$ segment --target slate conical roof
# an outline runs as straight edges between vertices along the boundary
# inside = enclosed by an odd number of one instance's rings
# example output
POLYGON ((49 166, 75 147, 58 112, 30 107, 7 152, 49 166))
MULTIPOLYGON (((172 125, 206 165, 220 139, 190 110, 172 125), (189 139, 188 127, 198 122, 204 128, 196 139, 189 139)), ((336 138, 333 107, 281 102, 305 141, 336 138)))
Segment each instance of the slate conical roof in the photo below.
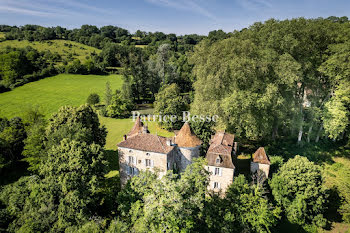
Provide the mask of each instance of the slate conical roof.
POLYGON ((267 155, 266 154, 264 147, 259 147, 255 153, 253 155, 253 162, 257 163, 266 164, 270 165, 270 161, 267 155))
POLYGON ((190 124, 187 122, 186 121, 180 130, 177 134, 175 138, 175 143, 180 147, 196 147, 202 144, 202 141, 196 136, 191 132, 190 124))

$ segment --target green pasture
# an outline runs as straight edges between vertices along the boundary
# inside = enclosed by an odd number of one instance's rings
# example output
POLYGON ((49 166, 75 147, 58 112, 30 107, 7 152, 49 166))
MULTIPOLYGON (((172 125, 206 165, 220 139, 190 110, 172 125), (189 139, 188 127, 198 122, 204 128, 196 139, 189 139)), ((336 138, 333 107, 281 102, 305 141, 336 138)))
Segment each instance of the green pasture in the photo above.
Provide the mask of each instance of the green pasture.
MULTIPOLYGON (((51 51, 52 53, 56 52, 62 56, 62 58, 67 58, 71 54, 73 58, 76 58, 82 61, 86 60, 87 55, 88 57, 92 52, 99 53, 101 50, 77 42, 64 40, 55 40, 41 41, 43 42, 37 41, 32 42, 24 40, 20 41, 16 40, 7 40, 0 43, 0 51, 4 49, 8 46, 18 48, 24 48, 30 46, 40 51, 51 51)), ((1 39, 1 33, 0 36, 1 39)))

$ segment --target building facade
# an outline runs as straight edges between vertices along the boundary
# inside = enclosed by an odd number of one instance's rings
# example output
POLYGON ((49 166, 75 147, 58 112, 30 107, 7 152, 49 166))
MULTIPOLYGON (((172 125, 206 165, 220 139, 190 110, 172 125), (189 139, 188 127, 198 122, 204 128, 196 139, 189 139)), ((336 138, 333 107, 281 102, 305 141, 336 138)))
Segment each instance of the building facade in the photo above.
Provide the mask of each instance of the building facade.
POLYGON ((124 140, 117 145, 118 149, 120 173, 121 185, 123 186, 126 184, 127 180, 136 175, 141 171, 149 170, 153 172, 158 172, 160 178, 169 170, 173 170, 184 171, 189 164, 191 164, 193 159, 199 157, 201 142, 191 131, 189 124, 186 122, 174 138, 167 138, 156 135, 150 134, 147 127, 141 121, 138 117, 132 129, 128 134, 124 136, 124 140))
POLYGON ((209 148, 206 155, 206 158, 208 165, 206 168, 210 173, 210 182, 208 188, 210 190, 217 192, 225 193, 228 187, 232 184, 234 179, 235 167, 232 160, 233 157, 236 153, 234 147, 238 148, 237 147, 237 143, 235 146, 234 139, 234 135, 223 132, 217 132, 211 139, 209 148))

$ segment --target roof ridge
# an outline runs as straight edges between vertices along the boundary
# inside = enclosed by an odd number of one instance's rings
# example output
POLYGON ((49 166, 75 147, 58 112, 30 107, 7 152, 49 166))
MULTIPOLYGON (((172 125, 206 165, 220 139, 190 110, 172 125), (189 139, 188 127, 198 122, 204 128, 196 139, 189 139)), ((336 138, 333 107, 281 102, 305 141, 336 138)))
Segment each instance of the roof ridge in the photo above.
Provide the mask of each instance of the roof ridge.
POLYGON ((166 151, 161 141, 160 142, 160 137, 157 135, 153 135, 156 136, 159 142, 160 143, 163 150, 163 152, 167 152, 166 151))

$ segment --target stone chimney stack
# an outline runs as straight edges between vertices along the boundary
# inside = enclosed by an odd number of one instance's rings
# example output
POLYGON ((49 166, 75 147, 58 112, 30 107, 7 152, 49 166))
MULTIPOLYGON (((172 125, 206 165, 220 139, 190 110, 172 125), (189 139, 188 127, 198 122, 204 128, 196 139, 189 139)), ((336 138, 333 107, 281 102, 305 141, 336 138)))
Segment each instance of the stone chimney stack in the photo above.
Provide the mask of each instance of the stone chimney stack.
POLYGON ((142 133, 148 133, 149 131, 148 130, 148 126, 149 125, 145 124, 142 129, 142 133))

